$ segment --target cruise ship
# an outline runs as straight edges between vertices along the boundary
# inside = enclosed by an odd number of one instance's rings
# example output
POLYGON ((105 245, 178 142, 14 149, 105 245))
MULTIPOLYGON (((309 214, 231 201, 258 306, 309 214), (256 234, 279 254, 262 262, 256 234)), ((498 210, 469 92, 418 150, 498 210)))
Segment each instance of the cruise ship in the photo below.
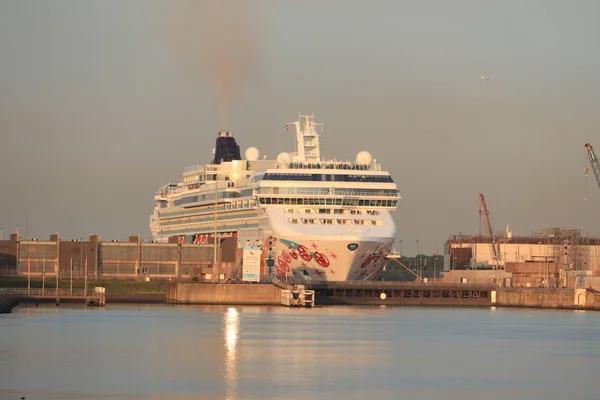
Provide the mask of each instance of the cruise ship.
POLYGON ((386 257, 392 250, 396 229, 391 213, 397 208, 400 197, 397 187, 389 173, 383 170, 368 151, 360 151, 353 162, 321 159, 320 139, 324 124, 314 122, 314 115, 299 115, 298 121, 285 124, 285 130, 295 130, 296 142, 295 152, 281 152, 275 160, 261 159, 258 148, 250 147, 245 151, 245 159, 241 158, 240 148, 231 132, 218 132, 212 164, 187 166, 180 181, 163 185, 155 196, 155 207, 150 219, 150 227, 154 241, 165 242, 176 235, 181 243, 206 243, 210 237, 237 237, 239 249, 248 246, 262 248, 261 271, 296 281, 309 280, 339 281, 354 280, 375 280, 384 266, 386 257))

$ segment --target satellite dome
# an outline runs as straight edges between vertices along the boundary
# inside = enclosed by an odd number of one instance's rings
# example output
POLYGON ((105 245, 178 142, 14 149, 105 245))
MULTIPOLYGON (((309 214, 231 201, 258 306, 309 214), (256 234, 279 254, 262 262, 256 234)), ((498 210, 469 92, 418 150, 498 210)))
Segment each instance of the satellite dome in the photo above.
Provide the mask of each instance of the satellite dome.
POLYGON ((277 157, 277 162, 280 163, 284 163, 289 164, 291 161, 291 156, 290 154, 286 152, 281 152, 277 157))
POLYGON ((259 159, 259 151, 258 149, 254 147, 251 147, 247 149, 245 153, 245 156, 248 161, 255 161, 259 159))
POLYGON ((357 154, 356 159, 356 164, 363 165, 369 165, 371 164, 373 159, 371 154, 367 151, 362 151, 357 154))

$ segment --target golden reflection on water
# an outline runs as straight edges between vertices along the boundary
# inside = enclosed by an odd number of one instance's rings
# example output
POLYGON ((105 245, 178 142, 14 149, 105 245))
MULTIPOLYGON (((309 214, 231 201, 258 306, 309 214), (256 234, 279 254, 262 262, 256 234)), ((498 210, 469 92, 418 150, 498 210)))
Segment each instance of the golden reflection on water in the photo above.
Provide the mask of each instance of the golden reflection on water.
POLYGON ((234 308, 228 308, 228 309, 224 316, 224 326, 223 330, 225 350, 225 376, 227 388, 225 398, 228 400, 232 400, 236 398, 237 361, 237 349, 239 337, 239 327, 240 323, 238 310, 234 308))

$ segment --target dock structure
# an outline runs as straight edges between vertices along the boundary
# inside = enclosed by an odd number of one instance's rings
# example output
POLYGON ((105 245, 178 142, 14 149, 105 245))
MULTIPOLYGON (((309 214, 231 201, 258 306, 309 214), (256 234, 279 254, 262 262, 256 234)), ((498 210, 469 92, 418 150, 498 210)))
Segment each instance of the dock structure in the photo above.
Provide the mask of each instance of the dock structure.
POLYGON ((13 308, 17 306, 19 304, 16 300, 5 297, 0 296, 0 314, 9 313, 11 313, 13 308))
POLYGON ((315 307, 315 290, 307 290, 304 285, 292 285, 281 282, 278 278, 272 280, 273 285, 281 289, 281 305, 291 307, 315 307))
POLYGON ((305 282, 305 289, 314 290, 317 304, 322 305, 342 304, 355 305, 382 305, 457 306, 495 306, 497 286, 490 284, 463 283, 459 284, 419 282, 385 281, 370 281, 320 282, 305 282))
POLYGON ((58 289, 54 288, 50 289, 28 288, 0 288, 0 294, 6 298, 11 299, 20 303, 35 303, 37 306, 41 302, 55 301, 55 305, 59 306, 61 302, 74 302, 81 301, 87 306, 93 306, 104 307, 106 304, 105 292, 103 287, 97 287, 89 290, 81 289, 58 289))
POLYGON ((315 301, 314 290, 305 290, 303 285, 296 285, 289 289, 282 289, 281 294, 281 305, 291 307, 307 307, 307 308, 315 306, 315 301))

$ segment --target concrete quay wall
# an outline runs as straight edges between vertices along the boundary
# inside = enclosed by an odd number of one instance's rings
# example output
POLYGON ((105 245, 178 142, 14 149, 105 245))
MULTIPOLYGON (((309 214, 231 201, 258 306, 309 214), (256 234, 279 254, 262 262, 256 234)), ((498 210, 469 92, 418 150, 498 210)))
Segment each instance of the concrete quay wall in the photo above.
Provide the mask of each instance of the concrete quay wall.
MULTIPOLYGON (((386 297, 380 298, 380 290, 375 290, 372 296, 361 295, 357 297, 355 289, 335 290, 333 294, 328 295, 322 289, 318 289, 316 305, 342 304, 399 305, 430 305, 459 307, 464 306, 488 306, 557 309, 600 310, 600 292, 588 289, 510 288, 500 288, 488 289, 489 296, 473 298, 467 298, 451 296, 447 298, 443 296, 436 298, 415 298, 414 292, 432 289, 430 285, 414 286, 410 288, 413 294, 409 299, 402 296, 395 296, 389 289, 385 289, 386 297), (352 290, 352 295, 340 295, 348 290, 352 290)), ((185 283, 171 282, 166 285, 166 302, 178 304, 210 304, 233 305, 281 305, 281 289, 272 284, 222 284, 200 283, 185 283)), ((464 287, 465 290, 474 288, 464 287)))
POLYGON ((166 302, 180 304, 217 304, 240 305, 281 305, 281 289, 271 284, 221 284, 199 283, 168 283, 166 286, 166 302))
POLYGON ((541 288, 537 289, 509 288, 502 288, 497 291, 496 306, 507 307, 541 308, 552 309, 581 309, 600 310, 600 292, 588 289, 555 289, 541 288))

